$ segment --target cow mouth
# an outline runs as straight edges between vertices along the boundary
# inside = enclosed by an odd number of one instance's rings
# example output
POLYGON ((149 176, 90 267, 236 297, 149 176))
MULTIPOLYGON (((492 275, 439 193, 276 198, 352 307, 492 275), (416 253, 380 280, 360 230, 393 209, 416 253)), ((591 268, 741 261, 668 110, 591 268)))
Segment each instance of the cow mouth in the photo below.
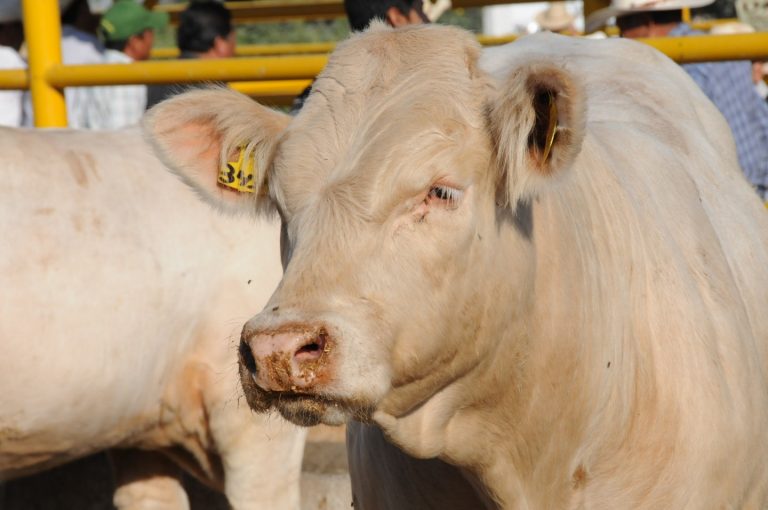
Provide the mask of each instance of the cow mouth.
POLYGON ((366 423, 371 423, 373 411, 372 407, 354 399, 334 398, 305 391, 274 391, 266 390, 257 385, 247 367, 240 363, 240 375, 242 387, 249 407, 256 412, 268 412, 275 409, 287 420, 297 425, 309 427, 320 424, 333 425, 340 425, 352 419, 366 423))

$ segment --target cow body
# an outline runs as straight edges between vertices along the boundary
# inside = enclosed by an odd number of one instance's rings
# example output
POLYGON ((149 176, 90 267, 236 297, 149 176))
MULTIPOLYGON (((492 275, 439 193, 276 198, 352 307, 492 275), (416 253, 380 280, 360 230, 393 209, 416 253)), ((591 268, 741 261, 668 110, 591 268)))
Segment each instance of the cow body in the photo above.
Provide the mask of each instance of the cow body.
POLYGON ((265 309, 244 326, 240 351, 242 385, 254 410, 278 409, 286 418, 303 425, 358 420, 347 436, 356 508, 375 508, 764 508, 768 503, 768 397, 768 314, 768 216, 739 171, 733 140, 722 117, 679 67, 656 51, 629 41, 587 41, 552 35, 533 36, 483 54, 465 33, 444 27, 417 27, 394 31, 377 26, 337 48, 300 114, 285 127, 278 114, 240 101, 231 94, 191 93, 173 100, 153 112, 147 126, 160 156, 210 200, 247 210, 272 204, 284 219, 284 278, 265 309), (215 177, 220 160, 230 158, 245 139, 254 158, 258 194, 244 196, 217 188, 215 177), (212 139, 219 150, 186 154, 193 139, 212 139))
MULTIPOLYGON (((137 131, 102 133, 3 130, 0 137, 5 183, 0 194, 0 225, 5 240, 0 252, 3 287, 0 296, 0 480, 18 477, 107 448, 132 448, 163 452, 210 485, 225 491, 235 508, 296 508, 304 432, 275 418, 253 416, 241 398, 233 356, 240 325, 254 307, 261 307, 281 274, 277 223, 216 216, 154 158, 137 131), (248 253, 239 250, 245 241, 251 247, 248 253), (245 225, 249 233, 241 239, 245 225)), ((184 508, 187 498, 161 458, 154 455, 146 470, 128 451, 115 459, 127 458, 128 480, 114 497, 119 508, 184 508)))

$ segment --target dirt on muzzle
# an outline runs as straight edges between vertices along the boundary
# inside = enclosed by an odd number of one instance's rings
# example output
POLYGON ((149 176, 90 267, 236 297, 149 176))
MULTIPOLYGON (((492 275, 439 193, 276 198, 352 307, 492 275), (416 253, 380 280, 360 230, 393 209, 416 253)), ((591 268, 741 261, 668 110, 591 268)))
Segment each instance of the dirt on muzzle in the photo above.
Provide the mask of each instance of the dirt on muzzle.
POLYGON ((360 422, 371 423, 374 406, 355 399, 329 398, 319 395, 308 393, 306 389, 297 391, 270 391, 262 388, 254 381, 254 373, 250 371, 247 365, 241 357, 239 367, 241 383, 247 403, 253 411, 261 413, 269 412, 273 409, 279 411, 284 418, 293 423, 302 426, 312 426, 322 423, 322 419, 330 408, 335 408, 342 411, 350 417, 360 422))

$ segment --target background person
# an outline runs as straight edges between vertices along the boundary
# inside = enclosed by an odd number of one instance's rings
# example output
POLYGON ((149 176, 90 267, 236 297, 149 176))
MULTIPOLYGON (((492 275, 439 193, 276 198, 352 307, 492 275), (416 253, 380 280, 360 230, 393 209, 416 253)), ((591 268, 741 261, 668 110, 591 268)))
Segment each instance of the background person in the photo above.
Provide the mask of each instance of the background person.
MULTIPOLYGON (((154 31, 165 27, 169 21, 167 13, 151 12, 133 0, 116 0, 113 6, 105 12, 100 21, 99 30, 105 46, 104 63, 120 64, 148 60, 150 53, 154 40, 154 31)), ((92 129, 115 129, 137 123, 145 112, 147 101, 147 87, 142 85, 110 86, 89 87, 85 108, 84 121, 85 127, 92 129)))
MULTIPOLYGON (((744 173, 763 200, 768 200, 768 105, 758 94, 753 82, 752 62, 748 61, 726 61, 683 64, 683 68, 721 112, 730 126, 735 141, 739 162, 744 173)), ((694 8, 710 4, 714 0, 649 0, 638 2, 634 0, 613 0, 609 7, 594 12, 587 19, 587 31, 600 26, 610 17, 614 16, 622 37, 634 38, 701 35, 682 21, 682 7, 694 8)))
POLYGON ((380 19, 395 28, 412 24, 430 23, 429 19, 424 11, 423 0, 344 0, 344 6, 351 30, 355 32, 365 30, 374 19, 380 19))
MULTIPOLYGON (((214 1, 202 1, 192 3, 181 13, 177 33, 177 45, 180 51, 180 59, 193 59, 229 58, 234 56, 236 48, 235 32, 231 20, 231 14, 221 3, 214 1)), ((161 101, 191 88, 206 86, 206 84, 190 84, 185 86, 175 85, 153 85, 148 87, 147 109, 161 101)))
MULTIPOLYGON (((425 13, 423 0, 344 0, 344 6, 350 27, 353 32, 364 31, 374 19, 380 19, 395 28, 412 24, 430 23, 430 20, 425 13)), ((298 96, 294 99, 290 114, 297 114, 311 92, 311 84, 298 96)))
MULTIPOLYGON (((763 60, 761 61, 752 61, 752 78, 759 95, 765 100, 768 96, 768 84, 765 83, 764 78, 768 71, 768 61, 763 60)), ((755 29, 746 23, 734 21, 734 22, 719 23, 714 25, 710 30, 710 35, 746 34, 751 33, 755 33, 755 29)))
POLYGON ((235 33, 231 19, 231 14, 224 5, 216 1, 198 1, 190 4, 181 14, 177 34, 177 43, 183 58, 229 58, 235 55, 236 46, 235 33))
MULTIPOLYGON (((100 17, 92 13, 87 0, 75 0, 62 13, 62 59, 64 64, 71 65, 78 65, 97 64, 104 61, 104 46, 97 36, 100 17)), ((66 87, 65 92, 68 122, 69 127, 78 128, 85 127, 85 101, 87 101, 87 89, 80 87, 66 87)))
MULTIPOLYGON (((23 28, 20 22, 9 13, 0 11, 0 70, 19 69, 25 69, 27 65, 20 55, 19 51, 23 42, 23 28)), ((20 127, 23 121, 23 90, 0 90, 0 125, 5 126, 20 127)))
POLYGON ((104 46, 97 36, 100 19, 98 15, 92 13, 89 6, 88 0, 73 0, 71 4, 64 10, 61 17, 62 29, 62 51, 65 62, 73 64, 88 64, 100 62, 103 58, 104 46))
MULTIPOLYGON (((99 21, 99 17, 91 12, 87 0, 59 0, 59 5, 61 10, 62 36, 61 44, 62 62, 67 65, 99 64, 103 62, 104 47, 95 35, 99 21)), ((68 127, 85 128, 84 117, 84 103, 86 99, 86 89, 81 87, 66 87, 65 94, 68 127)), ((23 107, 24 112, 22 125, 30 127, 34 125, 34 116, 30 94, 27 90, 24 94, 23 107)))

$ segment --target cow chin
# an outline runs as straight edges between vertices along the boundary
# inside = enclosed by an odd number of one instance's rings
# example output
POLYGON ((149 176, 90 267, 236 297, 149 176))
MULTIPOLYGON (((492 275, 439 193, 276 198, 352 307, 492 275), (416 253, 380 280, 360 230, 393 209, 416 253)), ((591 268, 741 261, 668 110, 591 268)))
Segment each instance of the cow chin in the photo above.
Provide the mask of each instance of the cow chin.
POLYGON ((307 427, 322 424, 334 426, 343 424, 352 419, 366 423, 370 423, 372 419, 373 407, 361 402, 347 399, 337 399, 304 393, 281 391, 268 391, 257 385, 248 369, 241 362, 240 367, 241 384, 250 409, 260 413, 276 410, 287 420, 297 425, 307 427))
POLYGON ((320 424, 331 425, 341 425, 347 422, 351 416, 349 412, 342 407, 340 403, 321 398, 304 395, 294 395, 280 395, 275 403, 275 407, 285 419, 297 425, 304 426, 312 426, 320 424))

